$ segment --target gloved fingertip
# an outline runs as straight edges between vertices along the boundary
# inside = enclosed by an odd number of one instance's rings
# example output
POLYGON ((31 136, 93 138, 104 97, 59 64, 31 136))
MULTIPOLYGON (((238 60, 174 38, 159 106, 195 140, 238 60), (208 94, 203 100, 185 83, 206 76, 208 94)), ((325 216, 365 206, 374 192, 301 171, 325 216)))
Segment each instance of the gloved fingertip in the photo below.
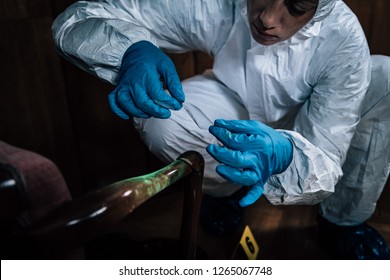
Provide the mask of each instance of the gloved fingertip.
POLYGON ((107 97, 109 101, 109 102, 113 102, 115 98, 115 94, 117 93, 116 88, 115 90, 109 93, 107 97))
POLYGON ((221 176, 225 174, 225 169, 224 165, 219 165, 216 167, 216 171, 220 176, 221 174, 221 176))
POLYGON ((209 132, 215 136, 218 137, 220 130, 221 132, 221 127, 215 126, 216 125, 211 125, 209 128, 209 132))
POLYGON ((120 111, 114 111, 115 114, 119 117, 125 120, 128 120, 129 118, 129 116, 120 111))
POLYGON ((222 138, 223 139, 226 138, 226 133, 228 133, 225 128, 213 125, 209 127, 209 132, 218 139, 218 140, 223 142, 222 138))
POLYGON ((219 127, 220 126, 224 126, 225 122, 225 120, 223 119, 217 119, 214 121, 214 125, 219 127))
POLYGON ((176 91, 180 94, 175 95, 175 99, 176 98, 178 102, 182 103, 185 102, 185 95, 180 85, 180 89, 176 91))
POLYGON ((183 105, 181 103, 177 102, 176 104, 175 102, 174 109, 174 110, 178 110, 177 111, 182 109, 183 105))
POLYGON ((249 193, 250 194, 248 194, 240 200, 239 204, 241 205, 239 206, 246 207, 255 203, 259 197, 255 196, 254 196, 249 193))
POLYGON ((163 113, 156 117, 163 119, 167 119, 171 117, 171 113, 168 109, 168 111, 163 113))
POLYGON ((115 96, 116 92, 114 91, 108 95, 108 99, 110 107, 113 113, 117 115, 119 117, 125 120, 128 120, 129 118, 129 116, 119 108, 118 107, 116 103, 115 96))
POLYGON ((215 146, 214 148, 215 144, 212 144, 208 146, 207 145, 206 150, 207 152, 212 155, 214 154, 215 146))
POLYGON ((179 102, 181 103, 185 102, 185 95, 179 78, 177 78, 177 82, 173 82, 168 88, 168 89, 172 96, 173 97, 179 102))
POLYGON ((247 197, 245 197, 240 200, 239 201, 239 206, 244 207, 246 207, 250 205, 251 204, 253 203, 248 203, 248 202, 245 198, 247 197))
POLYGON ((156 104, 154 104, 150 111, 150 115, 153 117, 161 119, 167 119, 171 117, 171 113, 170 109, 166 108, 162 105, 156 104))
POLYGON ((251 190, 239 201, 240 206, 244 207, 247 206, 248 206, 254 203, 260 198, 263 193, 263 188, 257 185, 255 186, 253 186, 251 190))

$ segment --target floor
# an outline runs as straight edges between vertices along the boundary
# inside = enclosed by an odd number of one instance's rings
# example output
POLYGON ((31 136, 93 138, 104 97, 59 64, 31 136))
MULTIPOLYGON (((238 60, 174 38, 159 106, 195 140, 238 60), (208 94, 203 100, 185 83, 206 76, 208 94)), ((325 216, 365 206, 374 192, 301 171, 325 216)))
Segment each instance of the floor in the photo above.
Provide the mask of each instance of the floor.
MULTIPOLYGON (((267 259, 276 260, 281 259, 294 260, 318 260, 330 258, 319 245, 317 239, 318 231, 316 222, 317 206, 272 206, 263 197, 253 205, 246 208, 245 221, 235 234, 227 238, 218 238, 208 235, 199 227, 198 233, 199 259, 228 259, 237 258, 236 250, 245 226, 249 226, 259 246, 259 253, 256 259, 267 259)), ((136 210, 118 226, 118 230, 126 231, 134 240, 146 240, 158 237, 177 238, 180 230, 181 208, 181 193, 174 193, 156 199, 152 199, 136 210)), ((369 222, 373 226, 382 234, 388 244, 390 244, 390 191, 387 187, 381 198, 378 209, 375 214, 369 222)))

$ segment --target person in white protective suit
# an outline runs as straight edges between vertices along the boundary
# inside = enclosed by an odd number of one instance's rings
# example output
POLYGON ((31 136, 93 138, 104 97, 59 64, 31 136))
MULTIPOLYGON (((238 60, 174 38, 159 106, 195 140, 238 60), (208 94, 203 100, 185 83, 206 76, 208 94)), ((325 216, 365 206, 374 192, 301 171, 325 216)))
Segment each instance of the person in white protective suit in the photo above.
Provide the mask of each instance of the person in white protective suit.
POLYGON ((151 151, 165 162, 172 161, 185 150, 196 150, 203 154, 206 164, 204 183, 205 198, 202 205, 201 222, 205 229, 216 234, 226 234, 241 222, 242 207, 252 204, 263 194, 273 204, 320 204, 319 221, 322 241, 340 258, 360 258, 385 259, 390 257, 389 249, 381 236, 365 222, 373 213, 389 174, 390 160, 390 110, 386 109, 390 103, 390 59, 385 56, 371 56, 363 31, 355 15, 341 0, 216 0, 212 1, 190 0, 106 0, 102 1, 75 2, 53 22, 53 37, 58 50, 64 57, 83 69, 116 86, 108 97, 111 108, 119 116, 125 119, 131 118, 140 135, 151 151), (180 82, 172 62, 163 52, 182 52, 198 49, 212 56, 214 61, 212 70, 180 82))

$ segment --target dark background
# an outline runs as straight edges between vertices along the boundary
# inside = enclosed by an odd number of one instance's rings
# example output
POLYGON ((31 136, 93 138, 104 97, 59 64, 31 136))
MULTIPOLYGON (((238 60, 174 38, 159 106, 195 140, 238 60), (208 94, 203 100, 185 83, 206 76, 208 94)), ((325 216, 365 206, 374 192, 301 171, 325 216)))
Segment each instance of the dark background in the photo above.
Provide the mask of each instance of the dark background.
MULTIPOLYGON (((0 0, 0 52, 1 56, 0 73, 1 88, 0 97, 0 139, 10 144, 37 152, 47 157, 57 164, 64 176, 74 197, 79 196, 90 190, 119 179, 143 174, 160 164, 150 155, 133 128, 131 122, 119 119, 110 111, 107 100, 107 95, 114 87, 91 76, 62 59, 54 49, 50 30, 52 22, 57 15, 74 1, 68 0, 0 0)), ((389 19, 390 9, 390 0, 347 0, 346 2, 358 16, 365 31, 372 53, 390 55, 389 19)), ((200 53, 195 52, 171 56, 182 79, 201 72, 212 64, 211 59, 200 53)))

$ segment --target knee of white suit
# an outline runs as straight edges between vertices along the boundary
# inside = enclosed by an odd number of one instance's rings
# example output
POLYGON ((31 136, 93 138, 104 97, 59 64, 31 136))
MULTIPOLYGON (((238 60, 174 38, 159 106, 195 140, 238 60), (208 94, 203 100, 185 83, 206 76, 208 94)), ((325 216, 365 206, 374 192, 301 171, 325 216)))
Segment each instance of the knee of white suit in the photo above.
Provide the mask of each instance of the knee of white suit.
POLYGON ((228 182, 217 174, 215 169, 218 164, 206 151, 206 147, 211 144, 216 144, 217 140, 213 135, 209 133, 208 128, 216 118, 223 118, 227 119, 231 118, 240 119, 248 118, 248 114, 233 92, 232 92, 216 80, 210 72, 203 75, 196 76, 183 82, 183 89, 186 95, 186 100, 182 109, 178 111, 172 111, 172 116, 168 119, 158 119, 154 118, 144 119, 134 118, 134 124, 142 139, 152 153, 166 163, 173 161, 182 153, 190 150, 194 150, 202 154, 205 160, 205 168, 203 186, 203 190, 207 193, 217 196, 225 196, 230 194, 237 190, 240 186, 228 182), (199 124, 207 122, 204 126, 199 124))
MULTIPOLYGON (((379 102, 386 98, 390 93, 390 57, 382 55, 371 55, 371 81, 367 93, 366 97, 363 104, 362 113, 364 114, 368 112, 374 106, 379 102)), ((387 112, 390 112, 388 109, 387 112)))
POLYGON ((146 119, 134 119, 134 123, 142 139, 150 151, 165 163, 168 163, 174 160, 181 154, 186 151, 193 150, 201 153, 205 160, 205 165, 203 187, 203 192, 217 196, 226 196, 237 190, 239 186, 230 183, 218 175, 215 170, 218 163, 207 153, 206 148, 209 144, 217 143, 216 139, 206 130, 199 128, 188 115, 184 109, 173 113, 170 119, 158 119, 154 118, 146 119))

